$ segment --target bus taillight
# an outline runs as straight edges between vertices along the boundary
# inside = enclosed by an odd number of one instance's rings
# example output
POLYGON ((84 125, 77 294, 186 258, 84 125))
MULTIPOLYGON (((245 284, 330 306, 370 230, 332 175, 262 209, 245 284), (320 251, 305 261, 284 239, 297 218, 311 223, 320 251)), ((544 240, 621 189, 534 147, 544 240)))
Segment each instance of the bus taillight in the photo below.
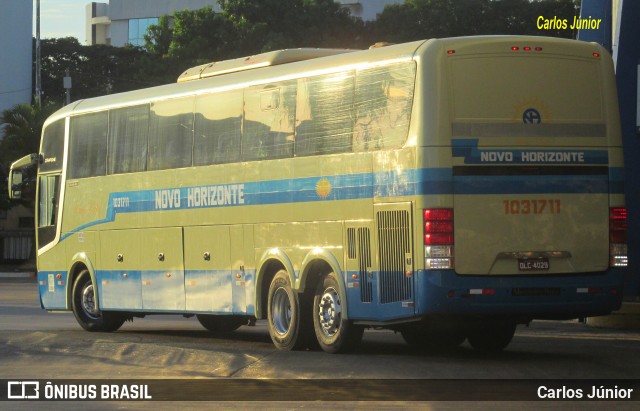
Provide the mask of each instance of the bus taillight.
POLYGON ((453 219, 453 209, 447 208, 437 208, 435 209, 424 209, 423 214, 424 240, 425 252, 425 265, 426 269, 450 269, 454 268, 454 242, 453 219))
POLYGON ((610 218, 609 220, 610 228, 609 232, 610 236, 610 267, 626 267, 628 263, 627 234, 627 209, 624 207, 615 207, 610 209, 610 218))

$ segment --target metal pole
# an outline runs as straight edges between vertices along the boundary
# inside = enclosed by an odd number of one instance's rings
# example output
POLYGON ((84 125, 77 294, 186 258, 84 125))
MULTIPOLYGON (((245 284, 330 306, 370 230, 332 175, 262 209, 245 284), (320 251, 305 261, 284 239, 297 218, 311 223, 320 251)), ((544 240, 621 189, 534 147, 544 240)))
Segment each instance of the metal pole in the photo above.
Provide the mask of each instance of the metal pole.
POLYGON ((63 79, 63 87, 65 88, 66 104, 66 105, 70 104, 70 99, 71 97, 70 92, 72 85, 72 83, 69 69, 67 68, 65 73, 65 77, 63 79))
POLYGON ((41 61, 40 38, 40 0, 36 0, 36 60, 35 87, 35 102, 38 107, 41 107, 41 61))

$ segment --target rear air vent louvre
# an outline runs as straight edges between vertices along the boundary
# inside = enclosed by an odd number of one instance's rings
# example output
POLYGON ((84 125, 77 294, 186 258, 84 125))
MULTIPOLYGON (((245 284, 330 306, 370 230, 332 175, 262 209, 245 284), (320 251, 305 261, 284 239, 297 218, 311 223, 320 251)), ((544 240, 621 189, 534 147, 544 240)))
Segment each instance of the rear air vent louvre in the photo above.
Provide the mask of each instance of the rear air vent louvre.
POLYGON ((410 216, 408 211, 379 211, 377 215, 379 252, 380 262, 380 304, 410 300, 412 297, 412 285, 411 278, 406 275, 405 268, 405 256, 411 253, 411 243, 410 216))
POLYGON ((356 259, 356 232, 355 228, 348 228, 347 231, 347 255, 348 259, 356 259))
POLYGON ((372 302, 372 279, 370 275, 371 260, 370 237, 370 228, 362 227, 358 229, 358 242, 359 264, 359 277, 361 280, 361 302, 372 302))

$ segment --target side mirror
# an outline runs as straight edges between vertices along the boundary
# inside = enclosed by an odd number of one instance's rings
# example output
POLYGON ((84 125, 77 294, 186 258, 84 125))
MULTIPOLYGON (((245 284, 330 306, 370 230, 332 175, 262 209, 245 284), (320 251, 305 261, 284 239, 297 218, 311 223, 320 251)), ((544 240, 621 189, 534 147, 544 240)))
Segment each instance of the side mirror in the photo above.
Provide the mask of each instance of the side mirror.
POLYGON ((8 183, 9 199, 21 199, 24 187, 23 168, 38 165, 40 157, 38 154, 30 154, 12 163, 9 173, 8 183))
POLYGON ((9 178, 9 199, 20 199, 22 196, 23 183, 23 179, 22 170, 11 170, 9 178))

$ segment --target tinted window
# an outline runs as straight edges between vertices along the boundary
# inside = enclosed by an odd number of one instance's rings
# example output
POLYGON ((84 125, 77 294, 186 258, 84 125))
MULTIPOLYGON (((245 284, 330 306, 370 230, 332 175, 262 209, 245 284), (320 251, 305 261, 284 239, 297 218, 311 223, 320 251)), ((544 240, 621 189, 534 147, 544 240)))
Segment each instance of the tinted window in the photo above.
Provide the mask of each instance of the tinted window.
POLYGON ((71 118, 70 131, 69 168, 68 167, 69 178, 79 178, 105 175, 106 169, 108 114, 106 111, 101 113, 89 114, 71 118))
POLYGON ((400 147, 407 138, 412 104, 416 65, 412 62, 370 68, 358 71, 356 79, 356 121, 353 137, 353 151, 360 151, 375 150, 400 147))
POLYGON ((194 140, 194 165, 202 165, 235 162, 240 160, 241 127, 243 95, 242 90, 209 95, 196 99, 195 135, 194 140))
POLYGON ((109 118, 108 161, 108 173, 111 174, 145 171, 146 167, 149 106, 143 105, 118 109, 110 111, 109 118))
POLYGON ((249 88, 245 92, 245 112, 242 145, 242 160, 254 160, 289 157, 293 156, 294 124, 296 105, 296 81, 285 82, 249 88))
POLYGON ((43 162, 40 166, 40 172, 58 171, 62 170, 64 146, 65 128, 65 120, 63 119, 55 122, 47 126, 44 131, 42 139, 42 152, 43 162))
POLYGON ((39 248, 55 240, 59 197, 61 176, 59 174, 55 175, 39 176, 38 201, 38 238, 39 248))
POLYGON ((130 19, 129 24, 128 43, 135 46, 144 46, 145 42, 144 37, 147 32, 150 25, 154 25, 158 24, 158 18, 143 18, 141 19, 130 19))
POLYGON ((299 80, 296 122, 296 156, 345 152, 351 151, 352 136, 354 117, 353 110, 354 76, 353 71, 313 77, 299 80))
POLYGON ((149 131, 149 149, 148 170, 158 170, 191 166, 192 162, 193 136, 194 99, 179 99, 153 103, 151 109, 149 131))

